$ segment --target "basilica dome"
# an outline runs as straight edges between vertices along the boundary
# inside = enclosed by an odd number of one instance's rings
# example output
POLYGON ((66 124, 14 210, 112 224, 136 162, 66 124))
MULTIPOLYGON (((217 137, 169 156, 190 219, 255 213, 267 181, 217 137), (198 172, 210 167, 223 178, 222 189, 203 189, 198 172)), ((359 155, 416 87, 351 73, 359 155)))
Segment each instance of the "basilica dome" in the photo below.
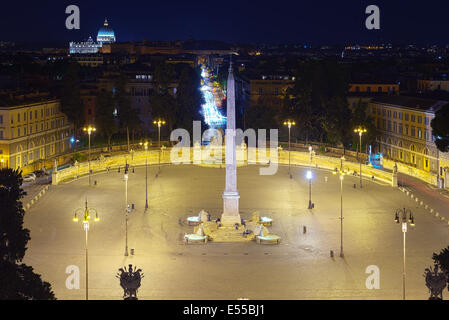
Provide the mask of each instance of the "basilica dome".
POLYGON ((109 25, 107 20, 106 18, 103 27, 99 29, 97 36, 97 42, 102 43, 112 43, 116 42, 115 34, 113 30, 109 25))

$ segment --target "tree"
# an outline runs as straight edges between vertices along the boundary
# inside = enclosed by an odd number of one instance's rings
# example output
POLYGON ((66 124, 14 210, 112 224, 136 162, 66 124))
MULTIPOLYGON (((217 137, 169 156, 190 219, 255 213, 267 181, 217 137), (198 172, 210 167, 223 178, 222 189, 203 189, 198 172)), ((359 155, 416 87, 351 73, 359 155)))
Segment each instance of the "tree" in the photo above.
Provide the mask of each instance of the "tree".
POLYGON ((449 152, 449 103, 435 113, 435 118, 431 122, 432 134, 435 138, 435 143, 438 149, 442 152, 449 152))
MULTIPOLYGON (((360 99, 352 111, 351 122, 351 128, 355 129, 360 126, 366 129, 367 133, 363 135, 362 146, 370 144, 374 142, 377 135, 378 134, 377 129, 374 123, 374 119, 370 115, 368 105, 368 103, 364 102, 360 99)), ((354 134, 353 143, 359 145, 359 137, 354 134)))
POLYGON ((311 86, 300 86, 288 89, 286 96, 283 101, 283 106, 282 115, 285 120, 289 119, 296 121, 299 131, 305 139, 307 145, 309 139, 313 134, 316 127, 316 122, 318 115, 313 111, 311 100, 311 86))
POLYGON ((2 209, 0 212, 0 299, 34 299, 51 300, 55 299, 50 284, 41 280, 41 276, 33 272, 33 268, 24 264, 17 264, 17 262, 21 262, 25 255, 27 242, 30 240, 30 230, 23 228, 24 211, 20 200, 26 193, 20 187, 23 181, 20 170, 7 169, 0 169, 0 206, 2 209))
POLYGON ((80 91, 79 67, 78 63, 70 63, 67 67, 66 71, 63 77, 63 82, 61 96, 61 110, 75 126, 75 131, 83 125, 83 102, 81 98, 80 91))
POLYGON ((333 143, 342 143, 345 147, 349 145, 352 140, 350 124, 351 114, 347 100, 348 83, 346 74, 335 61, 308 61, 299 66, 296 72, 295 82, 293 87, 288 89, 284 98, 283 116, 293 118, 298 124, 299 129, 304 135, 306 140, 312 139, 316 139, 322 142, 326 138, 327 141, 333 143))
POLYGON ((201 121, 201 116, 199 112, 204 101, 203 96, 200 91, 201 81, 199 70, 186 65, 182 69, 179 81, 179 84, 176 95, 176 122, 175 124, 177 128, 183 128, 189 131, 191 131, 193 121, 201 121))
POLYGON ((39 274, 34 273, 33 268, 24 264, 17 265, 16 263, 0 262, 0 270, 1 274, 0 281, 0 300, 55 300, 54 294, 49 283, 42 280, 39 274))
POLYGON ((245 118, 247 127, 255 130, 262 129, 270 129, 278 127, 278 122, 276 118, 277 116, 277 111, 274 107, 270 106, 257 105, 248 107, 245 111, 245 118))
POLYGON ((154 89, 150 95, 151 115, 154 120, 160 118, 165 120, 168 126, 170 131, 172 131, 175 125, 177 109, 175 97, 170 92, 170 84, 175 80, 176 74, 173 66, 164 63, 160 63, 155 67, 154 78, 154 89))
POLYGON ((29 230, 23 228, 23 220, 25 212, 23 209, 20 199, 27 194, 20 187, 23 180, 21 174, 18 170, 6 169, 0 169, 0 208, 2 208, 0 216, 0 255, 3 259, 11 262, 18 261, 22 261, 25 254, 27 242, 30 240, 29 230))
POLYGON ((118 127, 114 115, 114 99, 112 93, 104 90, 99 93, 97 101, 96 120, 96 124, 98 131, 106 137, 108 142, 108 147, 111 148, 111 141, 112 135, 118 132, 118 127))
POLYGON ((136 108, 132 108, 130 96, 126 90, 126 85, 127 81, 126 77, 122 74, 119 78, 116 84, 116 92, 114 97, 115 101, 118 111, 118 116, 121 126, 126 128, 128 147, 128 152, 130 151, 129 138, 129 128, 132 128, 133 132, 140 127, 141 123, 139 116, 138 117, 139 112, 136 108))
MULTIPOLYGON (((446 278, 449 285, 449 247, 447 247, 442 250, 439 254, 435 253, 433 253, 433 257, 432 258, 436 264, 438 264, 440 269, 446 274, 446 278)), ((448 289, 449 291, 449 287, 448 285, 448 289)))

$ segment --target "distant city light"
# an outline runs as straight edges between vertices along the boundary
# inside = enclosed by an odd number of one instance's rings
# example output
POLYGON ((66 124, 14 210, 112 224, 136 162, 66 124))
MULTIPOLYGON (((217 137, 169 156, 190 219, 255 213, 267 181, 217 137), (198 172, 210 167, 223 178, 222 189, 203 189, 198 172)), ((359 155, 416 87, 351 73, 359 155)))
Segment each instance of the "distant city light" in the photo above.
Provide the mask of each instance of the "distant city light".
POLYGON ((206 124, 211 127, 220 126, 226 123, 226 118, 218 110, 213 92, 213 88, 207 84, 207 80, 209 75, 205 68, 203 68, 201 75, 203 79, 203 85, 201 88, 205 102, 202 106, 203 115, 205 120, 206 124))

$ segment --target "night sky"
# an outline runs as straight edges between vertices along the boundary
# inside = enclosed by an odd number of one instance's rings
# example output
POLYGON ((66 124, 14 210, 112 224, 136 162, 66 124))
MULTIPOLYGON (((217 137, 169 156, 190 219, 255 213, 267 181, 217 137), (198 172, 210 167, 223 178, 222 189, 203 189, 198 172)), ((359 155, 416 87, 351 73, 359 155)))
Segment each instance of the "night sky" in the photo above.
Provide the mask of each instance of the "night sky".
POLYGON ((13 41, 54 41, 85 40, 90 34, 94 39, 106 16, 119 41, 141 40, 145 38, 149 40, 185 40, 191 37, 201 40, 220 40, 229 42, 266 43, 283 43, 336 44, 382 42, 436 44, 449 44, 449 0, 390 0, 386 1, 374 0, 275 0, 271 1, 259 0, 220 1, 184 0, 137 1, 133 0, 114 1, 92 0, 15 1, 3 0, 0 9, 0 40, 13 41), (368 31, 365 27, 365 8, 371 4, 379 5, 381 12, 381 31, 368 31), (71 4, 79 5, 81 13, 81 30, 65 30, 65 7, 71 4))

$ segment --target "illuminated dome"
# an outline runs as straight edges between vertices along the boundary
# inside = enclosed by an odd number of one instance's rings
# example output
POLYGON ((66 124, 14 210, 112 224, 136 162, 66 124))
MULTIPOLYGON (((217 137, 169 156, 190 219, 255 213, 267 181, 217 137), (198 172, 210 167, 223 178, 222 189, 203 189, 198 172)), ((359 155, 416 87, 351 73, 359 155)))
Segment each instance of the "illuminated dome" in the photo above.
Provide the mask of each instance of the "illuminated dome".
POLYGON ((98 32, 97 38, 97 42, 102 43, 112 43, 116 42, 115 34, 112 28, 110 28, 108 22, 106 18, 104 24, 104 25, 98 32))

